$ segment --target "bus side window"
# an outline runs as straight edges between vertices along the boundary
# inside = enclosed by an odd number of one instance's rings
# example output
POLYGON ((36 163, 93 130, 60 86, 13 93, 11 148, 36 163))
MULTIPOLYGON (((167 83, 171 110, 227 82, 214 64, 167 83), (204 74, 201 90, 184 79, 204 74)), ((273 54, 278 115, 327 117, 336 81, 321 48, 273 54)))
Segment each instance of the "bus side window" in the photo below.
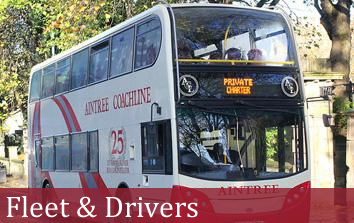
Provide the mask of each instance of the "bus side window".
POLYGON ((89 171, 94 172, 98 172, 99 170, 99 152, 98 135, 98 131, 94 131, 89 133, 89 171))
POLYGON ((135 60, 135 69, 146 67, 152 65, 155 61, 158 55, 160 49, 161 41, 161 26, 160 22, 156 17, 148 22, 138 26, 137 31, 136 41, 135 60))
POLYGON ((40 99, 41 91, 41 84, 42 70, 35 72, 32 76, 30 92, 30 102, 35 101, 40 99))
POLYGON ((109 47, 109 43, 110 42, 106 41, 104 42, 91 48, 90 63, 90 68, 89 83, 92 83, 107 79, 108 69, 108 59, 109 47))
POLYGON ((70 155, 69 146, 69 136, 67 135, 65 136, 59 136, 54 138, 55 148, 55 169, 59 171, 69 171, 70 169, 70 164, 69 160, 70 155))
POLYGON ((54 163, 54 146, 53 137, 42 138, 42 156, 41 158, 42 170, 47 171, 53 171, 55 166, 54 163))
POLYGON ((152 124, 150 122, 142 124, 142 172, 147 173, 172 174, 172 155, 171 132, 171 128, 170 121, 169 120, 165 121, 159 121, 152 124))
POLYGON ((86 49, 82 51, 73 55, 72 59, 73 63, 72 67, 71 84, 71 89, 75 89, 85 85, 87 82, 88 62, 88 58, 89 54, 88 53, 88 49, 86 49))
POLYGON ((43 69, 42 86, 42 98, 46 98, 52 96, 53 96, 54 92, 55 73, 55 68, 54 64, 43 69))
POLYGON ((60 93, 68 91, 69 87, 69 81, 70 63, 70 58, 67 58, 57 63, 56 72, 56 84, 55 91, 56 89, 56 94, 60 94, 60 93))
POLYGON ((72 159, 71 166, 73 171, 87 171, 87 133, 85 132, 86 133, 81 133, 73 134, 71 137, 71 155, 72 159))
POLYGON ((133 52, 134 36, 134 30, 135 29, 131 28, 119 34, 118 34, 112 38, 112 48, 111 69, 111 77, 112 77, 127 73, 132 71, 133 52))

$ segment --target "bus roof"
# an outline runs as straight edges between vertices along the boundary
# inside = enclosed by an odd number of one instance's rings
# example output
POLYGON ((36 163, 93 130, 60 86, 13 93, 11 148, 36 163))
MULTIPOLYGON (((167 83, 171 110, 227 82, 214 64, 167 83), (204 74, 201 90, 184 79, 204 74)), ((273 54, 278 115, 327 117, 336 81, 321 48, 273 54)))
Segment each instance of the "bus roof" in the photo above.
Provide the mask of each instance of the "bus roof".
POLYGON ((246 9, 250 9, 259 11, 274 12, 276 12, 268 8, 264 8, 254 7, 244 6, 229 4, 225 4, 207 3, 182 3, 180 4, 171 4, 171 7, 174 8, 193 7, 216 7, 223 8, 221 7, 227 8, 246 9))
MULTIPOLYGON (((47 66, 55 62, 59 61, 67 56, 71 55, 84 49, 85 48, 90 46, 111 35, 132 25, 138 21, 152 14, 157 11, 161 10, 166 7, 164 4, 159 4, 119 24, 81 43, 48 59, 36 65, 32 68, 31 73, 33 73, 38 70, 42 69, 47 66)), ((188 8, 197 7, 218 7, 244 9, 250 9, 259 11, 263 11, 277 13, 277 11, 273 11, 269 9, 259 8, 255 8, 232 5, 222 4, 198 3, 186 3, 184 4, 171 4, 171 8, 177 8, 190 7, 188 8)))

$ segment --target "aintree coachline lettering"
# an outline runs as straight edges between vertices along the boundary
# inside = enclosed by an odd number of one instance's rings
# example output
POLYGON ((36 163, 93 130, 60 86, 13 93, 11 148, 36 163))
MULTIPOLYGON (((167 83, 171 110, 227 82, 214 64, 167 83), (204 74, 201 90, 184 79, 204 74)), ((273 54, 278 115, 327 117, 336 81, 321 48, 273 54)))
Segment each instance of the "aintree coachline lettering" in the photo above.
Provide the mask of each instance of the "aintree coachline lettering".
POLYGON ((92 101, 86 103, 85 116, 90 115, 98 113, 101 113, 109 111, 109 98, 107 97, 92 101))
POLYGON ((86 102, 85 107, 85 116, 93 115, 110 111, 110 106, 114 106, 112 108, 116 110, 131 107, 137 106, 142 104, 146 104, 151 102, 151 87, 144 87, 146 88, 137 89, 126 92, 119 93, 115 94, 110 100, 110 97, 104 97, 86 102), (112 102, 109 101, 112 100, 112 102))
POLYGON ((128 107, 131 107, 151 102, 151 87, 146 87, 146 88, 134 90, 114 95, 113 98, 113 108, 116 109, 120 109, 128 107))

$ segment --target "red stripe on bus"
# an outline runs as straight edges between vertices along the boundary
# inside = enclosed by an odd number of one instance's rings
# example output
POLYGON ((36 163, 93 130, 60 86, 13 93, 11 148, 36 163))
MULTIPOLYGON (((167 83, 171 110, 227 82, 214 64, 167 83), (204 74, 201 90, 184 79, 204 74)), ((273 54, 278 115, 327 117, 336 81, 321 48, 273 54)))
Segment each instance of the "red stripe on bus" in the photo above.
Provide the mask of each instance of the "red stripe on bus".
POLYGON ((86 180, 85 173, 80 172, 79 175, 82 188, 85 196, 90 196, 91 194, 89 190, 88 184, 86 180))
POLYGON ((85 178, 84 173, 81 173, 80 171, 79 175, 82 187, 83 188, 88 188, 88 185, 85 178))
POLYGON ((71 133, 72 132, 72 128, 70 124, 70 122, 66 113, 65 110, 60 102, 57 98, 55 98, 53 99, 61 111, 63 116, 69 132, 71 133))
POLYGON ((33 114, 32 123, 32 143, 34 143, 35 135, 41 133, 40 116, 40 102, 36 102, 35 105, 33 114))
POLYGON ((70 115, 74 123, 75 128, 79 133, 81 130, 81 128, 79 124, 76 116, 70 103, 64 95, 59 96, 62 98, 64 102, 70 113, 70 115))
POLYGON ((98 173, 92 173, 93 178, 94 178, 98 188, 107 188, 107 187, 104 182, 100 174, 98 173))
POLYGON ((102 192, 103 197, 107 197, 110 196, 110 193, 102 178, 100 174, 96 172, 97 173, 92 173, 92 175, 95 181, 98 188, 100 188, 101 194, 102 192))
MULTIPOLYGON (((111 196, 108 189, 106 188, 104 183, 101 177, 98 173, 92 173, 91 175, 93 178, 97 186, 97 187, 101 193, 102 196, 96 196, 94 197, 95 199, 92 200, 93 203, 97 202, 98 204, 103 203, 106 201, 102 200, 103 198, 111 196), (104 187, 104 188, 101 187, 105 186, 104 187)), ((90 173, 79 173, 80 175, 80 179, 82 182, 83 190, 85 195, 87 196, 93 197, 92 193, 90 193, 90 189, 88 188, 88 184, 86 181, 86 176, 89 176, 90 173), (86 185, 84 188, 84 184, 86 185)), ((113 219, 108 219, 101 215, 99 215, 100 221, 101 222, 112 222, 115 220, 113 219)))
POLYGON ((36 112, 37 112, 39 102, 38 102, 36 103, 35 103, 33 115, 32 120, 32 127, 31 142, 30 146, 31 148, 30 152, 31 158, 31 184, 32 188, 35 188, 36 182, 35 173, 34 156, 35 142, 34 138, 35 132, 35 127, 37 123, 35 123, 36 112))

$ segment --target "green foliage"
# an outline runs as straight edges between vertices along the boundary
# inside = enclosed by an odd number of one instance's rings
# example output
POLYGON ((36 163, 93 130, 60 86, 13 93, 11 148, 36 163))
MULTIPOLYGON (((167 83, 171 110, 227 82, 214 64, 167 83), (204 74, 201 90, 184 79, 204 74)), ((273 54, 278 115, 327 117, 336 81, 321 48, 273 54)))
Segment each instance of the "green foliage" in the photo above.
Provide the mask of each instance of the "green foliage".
POLYGON ((50 0, 52 7, 49 8, 48 17, 44 31, 44 41, 46 46, 45 53, 48 53, 52 47, 56 47, 57 51, 63 51, 81 42, 106 30, 132 16, 132 9, 129 9, 134 2, 126 1, 113 1, 97 0, 89 1, 69 0, 64 2, 59 0, 50 0))
POLYGON ((32 66, 42 60, 42 56, 36 51, 39 45, 41 34, 41 28, 43 23, 42 18, 39 14, 38 10, 33 9, 32 3, 39 2, 41 1, 15 0, 0 1, 0 28, 1 32, 0 39, 0 101, 1 105, 0 112, 0 127, 11 111, 21 109, 25 115, 27 97, 29 72, 32 66))
POLYGON ((336 129, 335 129, 337 133, 343 130, 347 129, 347 117, 345 113, 352 109, 354 106, 353 102, 352 101, 351 103, 347 97, 336 97, 334 98, 333 107, 333 112, 336 113, 335 119, 335 123, 336 129))
POLYGON ((278 132, 276 127, 274 127, 266 130, 266 158, 269 159, 275 160, 278 158, 274 156, 278 155, 277 154, 278 140, 278 132))
MULTIPOLYGON (((280 149, 281 151, 285 151, 286 156, 288 156, 292 154, 292 148, 289 140, 291 139, 293 133, 291 128, 286 128, 272 127, 270 128, 266 128, 266 133, 265 137, 266 145, 266 156, 267 160, 278 161, 278 150, 279 144, 283 145, 280 149), (278 131, 280 130, 284 131, 284 135, 283 142, 278 142, 278 131)), ((291 157, 286 160, 290 160, 293 158, 291 157)))
MULTIPOLYGON (((0 61, 0 71, 1 75, 0 82, 0 122, 1 124, 5 121, 8 116, 8 115, 11 110, 15 105, 14 98, 10 96, 15 94, 15 90, 18 86, 20 83, 17 74, 12 72, 7 72, 4 65, 3 66, 0 61)), ((1 126, 0 124, 0 132, 4 130, 2 128, 1 126)))

